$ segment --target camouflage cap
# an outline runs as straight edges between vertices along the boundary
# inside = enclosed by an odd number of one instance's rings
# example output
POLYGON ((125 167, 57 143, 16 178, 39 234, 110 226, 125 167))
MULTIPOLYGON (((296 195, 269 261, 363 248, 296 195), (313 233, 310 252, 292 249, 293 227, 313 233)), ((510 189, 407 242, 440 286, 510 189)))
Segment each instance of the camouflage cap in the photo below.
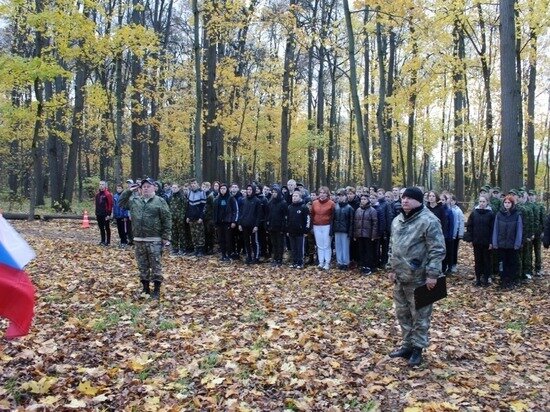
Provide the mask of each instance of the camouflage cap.
POLYGON ((501 188, 497 186, 493 188, 492 190, 493 194, 495 192, 500 192, 501 190, 501 188))
POLYGON ((147 177, 147 178, 142 179, 140 185, 141 186, 142 186, 146 183, 151 185, 155 185, 155 181, 151 178, 147 177))
POLYGON ((528 194, 534 196, 532 195, 537 195, 536 191, 534 190, 530 190, 529 189, 528 194))
POLYGON ((480 191, 483 191, 488 192, 492 189, 491 188, 489 185, 485 185, 481 187, 480 191))
POLYGON ((515 189, 510 189, 508 192, 508 194, 510 194, 514 195, 519 196, 519 192, 515 189))

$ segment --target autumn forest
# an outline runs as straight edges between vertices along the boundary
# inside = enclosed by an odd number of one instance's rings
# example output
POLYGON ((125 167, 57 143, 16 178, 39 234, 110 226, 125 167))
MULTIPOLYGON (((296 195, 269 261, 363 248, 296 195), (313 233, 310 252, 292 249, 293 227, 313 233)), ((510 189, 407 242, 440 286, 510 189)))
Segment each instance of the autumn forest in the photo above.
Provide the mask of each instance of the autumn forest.
POLYGON ((32 207, 50 202, 69 207, 76 197, 82 199, 87 182, 92 178, 118 182, 146 175, 169 181, 182 181, 194 176, 201 180, 235 181, 242 184, 253 179, 269 183, 295 177, 313 190, 323 184, 333 187, 346 184, 409 185, 452 189, 459 199, 469 199, 482 184, 501 185, 504 189, 526 185, 550 191, 550 137, 549 114, 550 94, 548 0, 502 0, 498 2, 459 0, 340 1, 336 0, 187 0, 96 0, 82 1, 4 0, 1 5, 0 106, 0 158, 2 195, 29 198, 32 207))

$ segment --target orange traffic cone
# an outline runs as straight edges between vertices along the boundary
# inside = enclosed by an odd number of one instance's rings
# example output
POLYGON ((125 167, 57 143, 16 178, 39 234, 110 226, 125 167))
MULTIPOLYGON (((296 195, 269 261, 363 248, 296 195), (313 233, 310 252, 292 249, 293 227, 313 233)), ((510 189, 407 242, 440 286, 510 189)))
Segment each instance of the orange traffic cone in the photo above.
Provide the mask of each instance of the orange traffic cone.
POLYGON ((85 210, 84 209, 82 224, 82 228, 90 228, 90 224, 88 214, 89 213, 85 210))

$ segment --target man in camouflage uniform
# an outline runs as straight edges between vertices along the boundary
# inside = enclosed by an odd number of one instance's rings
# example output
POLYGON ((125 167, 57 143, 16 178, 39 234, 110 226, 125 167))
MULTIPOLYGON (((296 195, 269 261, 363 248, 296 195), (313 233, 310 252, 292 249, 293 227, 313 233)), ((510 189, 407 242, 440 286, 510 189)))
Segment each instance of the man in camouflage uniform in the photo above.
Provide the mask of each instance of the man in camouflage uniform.
POLYGON ((499 187, 495 187, 491 190, 490 199, 490 205, 492 210, 494 214, 498 213, 502 207, 502 200, 500 194, 500 189, 499 187))
POLYGON ((184 193, 180 186, 176 183, 173 183, 171 187, 171 192, 172 194, 170 198, 169 204, 172 217, 172 234, 171 238, 172 248, 171 254, 174 256, 181 256, 185 254, 185 225, 186 227, 185 217, 187 206, 187 201, 184 193))
MULTIPOLYGON (((492 210, 495 215, 500 211, 502 207, 501 190, 499 187, 494 187, 490 192, 490 197, 489 204, 492 210)), ((499 261, 499 253, 492 253, 491 256, 492 261, 492 265, 493 279, 498 279, 500 275, 499 270, 500 272, 499 261)))
POLYGON ((130 189, 124 191, 119 198, 120 206, 130 211, 132 217, 135 249, 135 253, 144 294, 150 294, 153 299, 160 299, 160 287, 163 279, 161 271, 161 256, 163 245, 169 245, 171 236, 171 215, 170 210, 165 200, 155 194, 155 186, 153 181, 148 178, 141 181, 141 197, 133 194, 139 188, 137 184, 132 185, 130 189), (154 292, 150 292, 150 280, 154 281, 154 292))
POLYGON ((519 252, 519 271, 516 280, 521 281, 530 280, 532 277, 532 246, 534 231, 534 217, 533 208, 527 203, 528 195, 522 188, 518 191, 513 190, 509 192, 515 192, 514 197, 518 200, 517 207, 519 212, 522 217, 523 229, 522 246, 519 252))
POLYGON ((205 238, 204 217, 204 211, 206 203, 206 194, 199 186, 197 180, 193 179, 190 183, 190 189, 188 197, 186 216, 186 221, 190 227, 192 241, 195 253, 195 256, 200 257, 204 255, 205 238))
POLYGON ((541 276, 542 265, 541 248, 541 240, 544 229, 544 220, 546 213, 545 208, 543 204, 537 202, 537 194, 535 190, 529 190, 529 199, 531 204, 534 205, 534 209, 536 212, 535 216, 534 233, 533 248, 535 260, 535 265, 533 275, 539 277, 541 276))
POLYGON ((206 196, 206 202, 204 210, 204 218, 205 240, 205 253, 209 255, 214 253, 215 244, 217 243, 216 229, 215 227, 213 211, 214 211, 214 207, 215 193, 211 190, 211 186, 210 182, 203 182, 201 187, 204 192, 206 196))
POLYGON ((422 350, 428 346, 429 332, 432 310, 432 304, 415 310, 414 289, 425 284, 429 290, 436 286, 437 279, 441 274, 442 262, 446 255, 445 242, 439 219, 423 205, 423 193, 419 188, 411 187, 405 190, 402 196, 402 212, 393 220, 391 230, 389 264, 391 268, 390 279, 395 283, 394 290, 394 301, 396 309, 396 315, 401 327, 403 339, 402 346, 398 349, 390 353, 389 357, 401 357, 407 359, 410 366, 418 366, 422 361, 422 350))

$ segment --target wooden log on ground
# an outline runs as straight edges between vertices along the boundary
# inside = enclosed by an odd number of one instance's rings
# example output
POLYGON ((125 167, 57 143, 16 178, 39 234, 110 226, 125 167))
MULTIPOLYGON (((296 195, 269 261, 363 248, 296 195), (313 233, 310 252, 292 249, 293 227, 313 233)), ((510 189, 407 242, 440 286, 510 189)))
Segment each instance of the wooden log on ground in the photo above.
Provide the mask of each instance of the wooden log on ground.
MULTIPOLYGON (((28 220, 29 216, 29 214, 28 213, 8 212, 2 212, 2 215, 5 219, 10 220, 28 220)), ((34 220, 38 220, 41 218, 39 214, 35 214, 33 218, 34 220)))
MULTIPOLYGON (((65 214, 46 214, 41 216, 41 219, 45 221, 53 220, 58 219, 79 220, 83 220, 83 215, 65 214)), ((97 217, 90 215, 88 215, 89 222, 90 221, 95 221, 97 217)))

